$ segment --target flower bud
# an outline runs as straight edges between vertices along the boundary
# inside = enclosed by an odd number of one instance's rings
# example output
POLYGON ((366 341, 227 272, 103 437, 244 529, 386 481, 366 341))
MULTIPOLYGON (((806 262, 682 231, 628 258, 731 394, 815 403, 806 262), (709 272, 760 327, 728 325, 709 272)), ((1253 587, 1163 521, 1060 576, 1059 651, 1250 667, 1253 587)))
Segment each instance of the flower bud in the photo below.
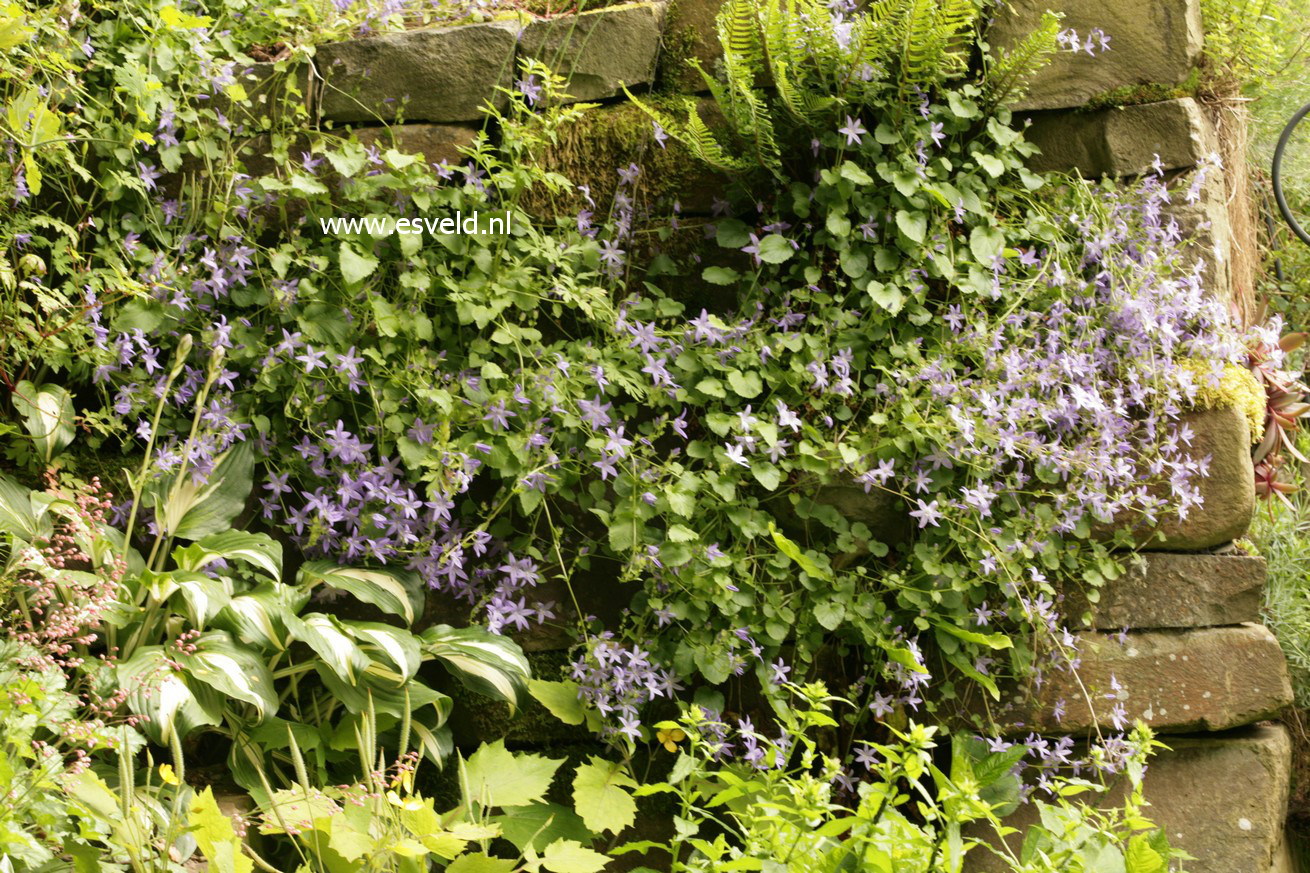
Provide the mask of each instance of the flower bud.
POLYGON ((190 333, 182 335, 176 350, 174 361, 171 371, 170 379, 175 378, 180 373, 188 358, 193 348, 194 342, 193 337, 190 333))
POLYGON ((209 367, 211 373, 216 374, 221 370, 225 357, 226 347, 219 345, 214 348, 210 358, 209 367))

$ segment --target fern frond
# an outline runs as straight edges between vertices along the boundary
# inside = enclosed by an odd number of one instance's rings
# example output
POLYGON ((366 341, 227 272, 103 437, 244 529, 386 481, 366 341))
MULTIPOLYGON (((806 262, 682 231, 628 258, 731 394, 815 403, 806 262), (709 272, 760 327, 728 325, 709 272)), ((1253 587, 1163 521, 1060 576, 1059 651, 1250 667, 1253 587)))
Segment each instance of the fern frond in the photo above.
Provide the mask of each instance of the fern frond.
POLYGON ((1002 52, 999 58, 988 67, 982 86, 990 104, 995 106, 1021 96, 1025 80, 1044 64, 1046 60, 1056 49, 1061 14, 1047 11, 1037 29, 1011 48, 1002 52))
POLYGON ((691 103, 686 128, 686 137, 681 140, 697 158, 719 169, 730 172, 746 172, 753 164, 743 156, 731 155, 723 147, 701 117, 695 107, 691 103))
POLYGON ((743 110, 739 115, 738 133, 754 147, 756 158, 760 165, 768 169, 776 175, 782 176, 781 154, 776 140, 774 123, 761 92, 746 88, 738 92, 738 105, 743 110))
POLYGON ((900 77, 902 92, 909 87, 925 87, 962 72, 966 69, 968 41, 964 37, 965 32, 977 19, 978 9, 971 0, 909 0, 898 28, 897 41, 900 46, 900 77))
POLYGON ((745 67, 755 67, 763 62, 763 54, 757 18, 755 0, 727 0, 716 16, 716 29, 722 46, 729 61, 735 61, 745 67))
POLYGON ((730 154, 723 146, 713 132, 700 116, 694 98, 687 98, 683 104, 688 118, 683 122, 664 112, 643 102, 624 86, 624 92, 632 103, 665 130, 669 137, 685 146, 694 157, 721 171, 739 174, 752 168, 753 163, 744 156, 730 154))
POLYGON ((778 96, 784 107, 794 119, 804 124, 812 124, 815 118, 810 101, 814 91, 801 79, 800 70, 804 59, 797 56, 806 48, 799 16, 783 6, 780 0, 762 0, 761 11, 763 43, 769 71, 778 96))

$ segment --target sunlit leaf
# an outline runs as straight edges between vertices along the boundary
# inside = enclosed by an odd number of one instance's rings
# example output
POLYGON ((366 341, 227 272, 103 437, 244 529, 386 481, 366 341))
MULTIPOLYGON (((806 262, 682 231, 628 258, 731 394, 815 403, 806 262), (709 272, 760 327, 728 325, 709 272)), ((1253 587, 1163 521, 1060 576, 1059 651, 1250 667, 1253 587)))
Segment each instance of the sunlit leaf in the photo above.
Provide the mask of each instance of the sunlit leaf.
POLYGON ((505 748, 503 738, 483 745, 463 763, 463 772, 466 802, 481 804, 484 808, 524 806, 542 801, 563 758, 553 759, 530 753, 512 753, 505 748))

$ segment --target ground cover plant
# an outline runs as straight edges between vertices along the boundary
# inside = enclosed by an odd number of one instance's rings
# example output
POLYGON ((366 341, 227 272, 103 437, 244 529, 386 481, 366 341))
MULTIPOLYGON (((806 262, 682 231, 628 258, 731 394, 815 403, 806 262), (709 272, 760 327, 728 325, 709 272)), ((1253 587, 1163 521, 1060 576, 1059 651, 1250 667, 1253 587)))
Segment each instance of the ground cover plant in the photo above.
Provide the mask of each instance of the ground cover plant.
POLYGON ((410 23, 396 7, 132 3, 0 7, 4 112, 0 274, 5 320, 0 377, 9 394, 0 495, 10 642, 20 647, 7 698, 26 718, 6 733, 15 791, 41 808, 6 821, 11 867, 38 870, 86 855, 126 870, 172 870, 197 851, 218 869, 592 871, 623 855, 678 869, 958 869, 966 853, 1000 851, 1011 870, 1160 869, 1176 854, 1143 814, 1139 784, 1152 736, 1118 717, 1089 751, 1051 740, 988 741, 985 717, 948 737, 947 715, 1000 696, 997 682, 1077 669, 1076 642, 1055 603, 1067 585, 1095 586, 1122 573, 1123 552, 1163 517, 1195 508, 1203 464, 1189 455, 1189 410, 1240 401, 1262 433, 1266 408, 1239 329, 1208 296, 1168 203, 1195 201, 1212 162, 1173 188, 1155 171, 1130 188, 1027 171, 1032 150, 1005 105, 1048 52, 1107 43, 1055 19, 1009 52, 986 46, 980 4, 892 2, 868 8, 732 0, 719 15, 723 76, 705 75, 722 122, 640 95, 652 148, 675 148, 732 176, 712 219, 690 219, 647 202, 641 166, 622 167, 608 202, 544 167, 542 157, 587 107, 560 102, 568 84, 544 65, 526 62, 459 166, 306 126, 296 65, 319 39, 410 23), (580 761, 486 741, 457 751, 448 728, 451 680, 514 706, 538 705, 603 742, 580 761), (513 232, 494 236, 323 235, 320 217, 508 211, 513 232), (512 635, 549 624, 574 640, 567 668, 535 677, 512 635), (246 835, 233 828, 201 786, 217 767, 256 802, 246 835), (977 843, 1022 801, 1040 806, 1040 820, 1014 852, 977 843), (843 484, 893 521, 853 522, 814 494, 843 484), (673 803, 665 834, 629 841, 640 803, 673 803), (461 605, 465 628, 425 623, 428 597, 461 605), (599 579, 622 609, 592 616, 585 586, 599 579), (1108 813, 1078 802, 1119 782, 1128 800, 1108 813), (244 68, 275 57, 275 74, 259 83, 244 68), (565 194, 587 207, 560 215, 565 194))

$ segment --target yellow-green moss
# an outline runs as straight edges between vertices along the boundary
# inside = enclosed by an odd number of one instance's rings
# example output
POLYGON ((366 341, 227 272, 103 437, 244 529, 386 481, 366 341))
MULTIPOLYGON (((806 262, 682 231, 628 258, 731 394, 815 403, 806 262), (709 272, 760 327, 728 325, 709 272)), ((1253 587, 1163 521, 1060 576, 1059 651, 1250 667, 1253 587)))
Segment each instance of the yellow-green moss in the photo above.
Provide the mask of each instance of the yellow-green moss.
POLYGON ((1232 364, 1226 364, 1217 387, 1211 384, 1208 365, 1188 360, 1179 363, 1183 368, 1192 372, 1199 389, 1194 405, 1198 409, 1213 409, 1226 406, 1236 406, 1248 419, 1253 445, 1263 440, 1267 399, 1264 389, 1251 371, 1244 367, 1232 364))
POLYGON ((655 87, 658 91, 667 93, 683 89, 706 90, 700 74, 690 67, 689 61, 696 59, 704 63, 717 47, 708 45, 705 37, 694 24, 684 21, 683 6, 689 0, 672 0, 665 15, 667 24, 663 37, 655 87))
POLYGON ((1091 98, 1082 108, 1085 112, 1109 107, 1137 105, 1193 96, 1197 95, 1201 82, 1201 74, 1199 69, 1194 69, 1186 80, 1177 84, 1148 83, 1124 86, 1104 92, 1091 98))
MULTIPOLYGON (((539 201, 525 204, 533 213, 561 215, 574 213, 586 203, 577 186, 586 185, 600 212, 607 210, 619 180, 617 171, 635 163, 641 170, 633 194, 647 207, 662 199, 669 201, 704 191, 715 182, 709 170, 675 141, 669 140, 662 149, 655 143, 651 118, 637 106, 626 103, 594 107, 584 112, 578 121, 563 129, 557 143, 539 156, 539 164, 546 169, 562 174, 574 184, 576 190, 566 195, 556 195, 550 203, 539 201)), ((686 95, 655 95, 646 99, 652 106, 677 116, 684 114, 686 95)))

